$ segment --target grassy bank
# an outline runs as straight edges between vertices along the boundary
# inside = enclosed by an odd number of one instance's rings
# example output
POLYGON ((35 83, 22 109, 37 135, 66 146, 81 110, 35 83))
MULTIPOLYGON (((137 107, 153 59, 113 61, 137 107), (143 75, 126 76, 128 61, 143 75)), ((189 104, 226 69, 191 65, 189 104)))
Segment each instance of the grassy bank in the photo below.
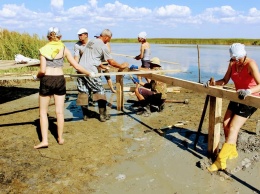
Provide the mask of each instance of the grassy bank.
MULTIPOLYGON (((210 38, 210 39, 186 38, 148 38, 149 43, 156 44, 189 44, 202 45, 206 44, 215 45, 229 45, 236 42, 242 43, 246 45, 260 45, 260 39, 244 39, 240 38, 228 39, 220 39, 214 38, 216 39, 210 38)), ((137 38, 112 38, 111 41, 113 43, 138 43, 137 38)), ((66 40, 63 42, 75 42, 78 40, 66 40)))
POLYGON ((35 34, 31 36, 29 34, 25 33, 21 34, 17 32, 9 31, 5 29, 3 29, 0 33, 0 60, 14 60, 16 54, 21 54, 25 56, 30 58, 34 58, 38 59, 39 58, 39 54, 38 52, 39 48, 46 44, 47 40, 43 38, 37 37, 39 36, 35 34))

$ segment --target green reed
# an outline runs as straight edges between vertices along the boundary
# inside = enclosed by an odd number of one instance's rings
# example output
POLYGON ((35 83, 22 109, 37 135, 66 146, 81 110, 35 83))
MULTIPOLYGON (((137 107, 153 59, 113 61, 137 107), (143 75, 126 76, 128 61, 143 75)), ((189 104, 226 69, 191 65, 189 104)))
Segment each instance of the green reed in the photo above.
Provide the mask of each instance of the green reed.
MULTIPOLYGON (((212 38, 208 39, 188 38, 148 38, 149 43, 158 44, 189 44, 202 45, 206 44, 215 45, 230 45, 237 42, 242 43, 246 45, 260 45, 260 39, 244 39, 240 38, 228 39, 220 39, 212 38)), ((132 39, 122 38, 115 38, 111 39, 112 44, 113 43, 138 43, 137 38, 132 39)))
POLYGON ((0 48, 0 60, 14 60, 16 54, 21 54, 26 57, 37 59, 39 58, 39 54, 38 49, 48 42, 47 41, 47 40, 43 38, 39 38, 39 36, 35 34, 31 36, 27 33, 23 33, 23 34, 17 32, 9 31, 5 29, 1 29, 0 34, 0 43, 1 41, 0 48))

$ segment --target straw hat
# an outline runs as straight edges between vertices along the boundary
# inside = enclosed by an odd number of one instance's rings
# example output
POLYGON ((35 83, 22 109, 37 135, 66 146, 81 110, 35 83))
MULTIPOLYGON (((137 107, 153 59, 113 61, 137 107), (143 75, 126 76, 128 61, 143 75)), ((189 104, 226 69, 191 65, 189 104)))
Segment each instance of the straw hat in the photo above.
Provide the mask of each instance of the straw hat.
POLYGON ((160 59, 158 57, 154 57, 150 60, 150 64, 153 66, 156 66, 161 67, 160 63, 160 59))

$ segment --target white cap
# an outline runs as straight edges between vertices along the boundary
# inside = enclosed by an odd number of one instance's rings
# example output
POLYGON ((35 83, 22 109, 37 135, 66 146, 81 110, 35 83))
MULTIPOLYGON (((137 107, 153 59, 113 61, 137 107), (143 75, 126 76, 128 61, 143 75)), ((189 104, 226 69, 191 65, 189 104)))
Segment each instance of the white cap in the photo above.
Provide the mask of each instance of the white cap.
POLYGON ((61 35, 60 30, 56 27, 51 27, 48 29, 47 36, 50 36, 51 32, 55 32, 56 33, 56 37, 62 36, 61 35))
POLYGON ((230 56, 231 58, 233 57, 237 58, 235 59, 237 60, 246 56, 246 54, 245 45, 240 43, 235 43, 231 45, 229 51, 230 52, 230 56))
POLYGON ((138 34, 138 38, 141 38, 146 39, 147 33, 145 32, 141 32, 138 34))
POLYGON ((87 29, 83 28, 81 28, 78 32, 77 34, 79 35, 84 33, 88 33, 87 29))

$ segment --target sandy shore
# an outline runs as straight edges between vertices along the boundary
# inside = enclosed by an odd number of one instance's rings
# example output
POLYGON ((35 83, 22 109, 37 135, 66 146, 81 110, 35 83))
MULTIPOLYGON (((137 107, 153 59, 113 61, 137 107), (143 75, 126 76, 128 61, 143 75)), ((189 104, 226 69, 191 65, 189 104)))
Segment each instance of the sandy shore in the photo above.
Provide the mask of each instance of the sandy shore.
MULTIPOLYGON (((50 120, 49 143, 49 149, 34 150, 33 146, 39 142, 39 135, 38 90, 39 82, 27 82, 17 85, 1 86, 0 125, 1 129, 0 140, 0 181, 1 193, 107 193, 112 194, 127 193, 131 194, 141 193, 154 194, 161 193, 165 194, 180 193, 260 193, 260 136, 253 133, 260 114, 259 110, 251 117, 240 132, 238 144, 239 158, 228 161, 228 174, 221 172, 211 174, 204 169, 210 162, 207 157, 207 135, 208 117, 205 118, 197 147, 194 151, 194 143, 206 95, 183 89, 178 93, 169 93, 169 99, 175 99, 180 100, 189 99, 189 104, 177 103, 167 103, 165 110, 161 113, 154 111, 150 117, 145 117, 141 115, 136 115, 127 100, 136 100, 132 93, 125 93, 125 106, 123 112, 115 110, 116 102, 116 96, 108 91, 107 95, 109 102, 113 105, 107 109, 111 115, 111 120, 101 124, 95 117, 83 122, 80 108, 76 106, 75 102, 77 95, 74 82, 68 82, 65 113, 66 119, 64 132, 65 144, 61 146, 56 141, 55 137, 56 123, 54 106, 50 104, 49 115, 50 120)), ((223 114, 228 102, 223 100, 223 114)), ((91 107, 92 111, 97 111, 97 107, 91 107)))

